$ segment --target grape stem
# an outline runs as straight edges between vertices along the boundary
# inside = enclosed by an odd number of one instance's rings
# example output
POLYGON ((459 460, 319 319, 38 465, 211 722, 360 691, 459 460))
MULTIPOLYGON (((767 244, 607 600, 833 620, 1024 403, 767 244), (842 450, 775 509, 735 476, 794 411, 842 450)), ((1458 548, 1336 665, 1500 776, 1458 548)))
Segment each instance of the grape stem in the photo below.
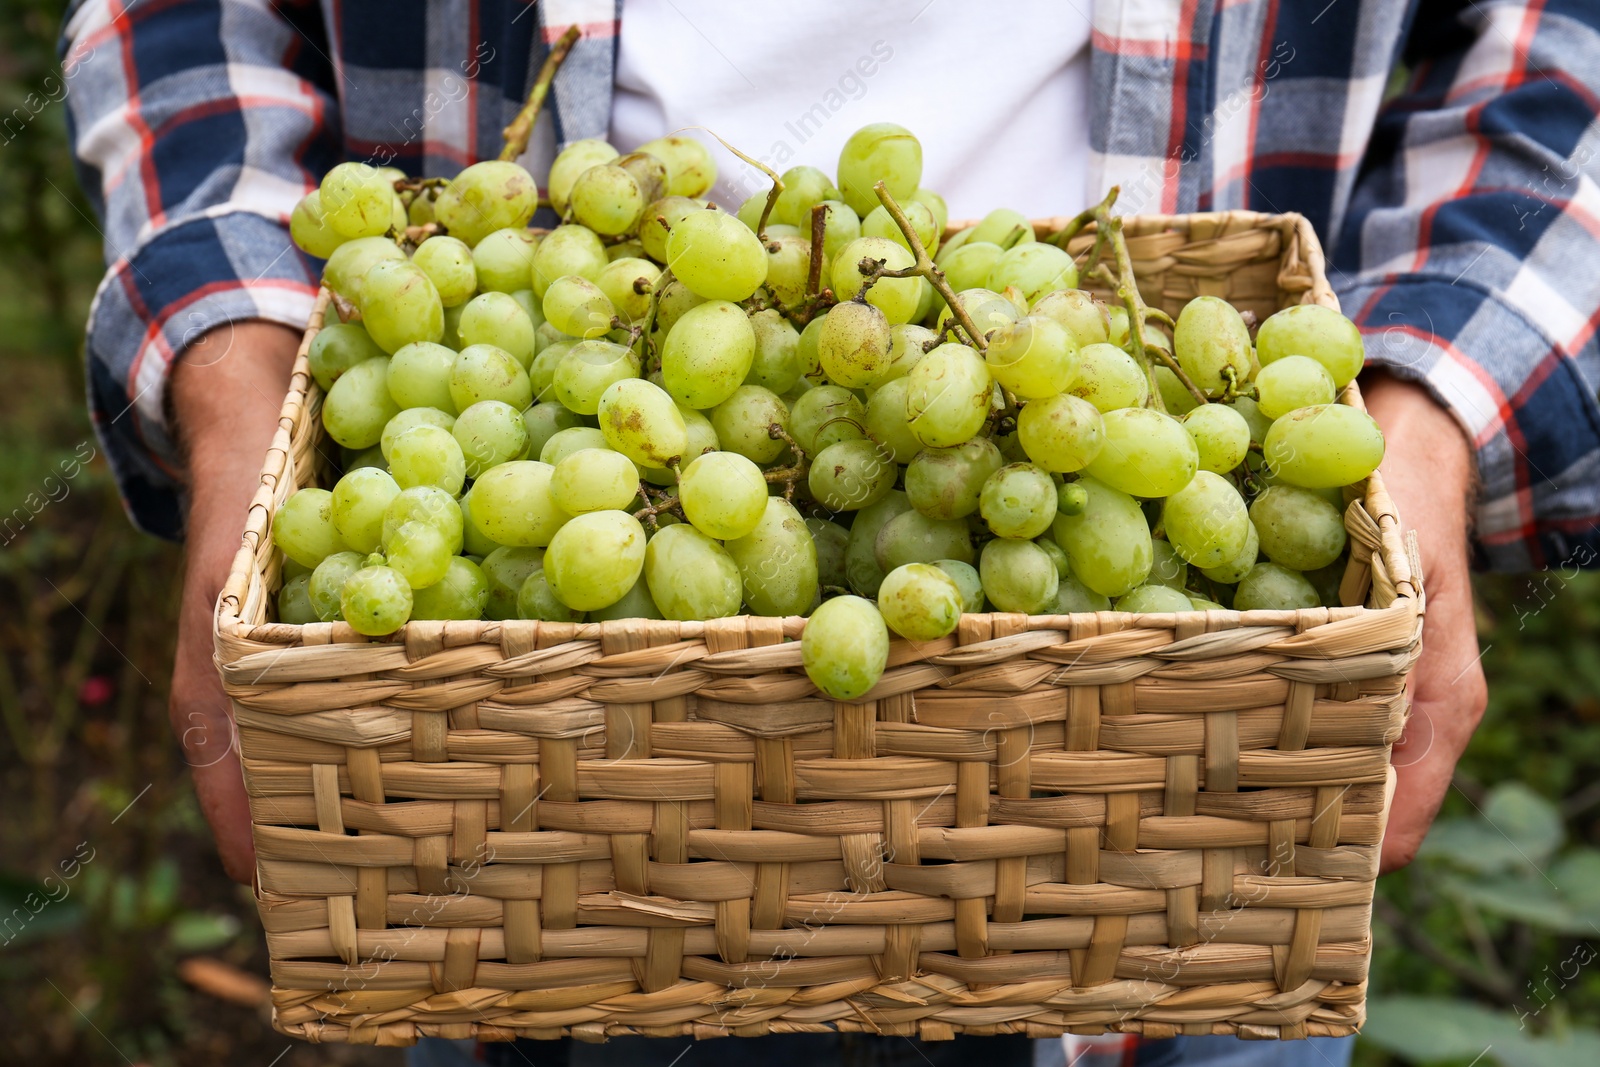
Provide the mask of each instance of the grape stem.
POLYGON ((572 24, 552 46, 537 76, 526 103, 511 123, 503 129, 504 146, 499 156, 500 161, 514 161, 526 151, 534 127, 556 73, 582 34, 579 24, 572 24))
MULTIPOLYGON (((1066 250, 1069 241, 1091 223, 1096 223, 1103 218, 1109 218, 1110 209, 1120 194, 1120 186, 1113 186, 1102 201, 1098 204, 1081 212, 1046 240, 1066 250)), ((1103 246, 1097 230, 1096 252, 1088 261, 1097 262, 1099 258, 1098 252, 1103 246)))
POLYGON ((682 515, 680 496, 660 490, 653 490, 643 482, 640 482, 640 494, 642 498, 654 502, 632 513, 634 518, 648 525, 653 533, 657 528, 656 517, 660 514, 670 512, 682 515))
POLYGON ((650 335, 654 327, 661 295, 665 287, 674 277, 670 267, 664 267, 651 291, 651 297, 643 323, 636 337, 630 338, 630 349, 636 340, 641 342, 639 356, 641 365, 646 364, 651 353, 650 335))
MULTIPOLYGON (((825 245, 825 236, 827 208, 820 203, 811 208, 811 242, 809 266, 806 293, 808 297, 820 296, 823 253, 825 245)), ((805 320, 809 321, 809 311, 805 320)))
POLYGON ((925 278, 942 298, 969 338, 972 346, 981 352, 986 351, 987 339, 980 335, 965 308, 958 302, 943 273, 934 263, 904 212, 886 188, 884 182, 878 181, 873 185, 876 196, 897 224, 915 258, 915 263, 910 267, 899 270, 885 270, 880 263, 873 276, 899 278, 917 276, 925 278))
POLYGON ((792 500, 796 484, 809 474, 809 460, 806 452, 780 423, 773 422, 768 425, 768 437, 774 440, 783 440, 788 446, 796 457, 795 463, 787 467, 770 469, 764 472, 765 480, 770 483, 785 483, 784 495, 786 500, 792 500))

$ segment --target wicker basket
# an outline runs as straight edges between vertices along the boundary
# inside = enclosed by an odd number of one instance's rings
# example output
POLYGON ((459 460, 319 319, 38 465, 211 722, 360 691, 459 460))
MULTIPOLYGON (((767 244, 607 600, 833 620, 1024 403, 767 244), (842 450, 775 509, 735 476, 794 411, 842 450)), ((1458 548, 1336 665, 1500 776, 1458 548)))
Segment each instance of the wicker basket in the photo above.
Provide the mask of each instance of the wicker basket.
MULTIPOLYGON (((405 1045, 424 1035, 463 1038, 756 1035, 834 1030, 922 1036, 1128 1032, 1286 1038, 1351 1034, 1363 1020, 1372 894, 1392 778, 1388 755, 1407 714, 1402 679, 1417 657, 1422 603, 1415 553, 1376 474, 1345 514, 1353 551, 1339 609, 964 617, 956 635, 929 644, 894 643, 883 681, 861 701, 836 704, 817 693, 800 668, 801 619, 739 617, 707 622, 412 622, 390 640, 367 641, 342 623, 293 626, 269 621, 279 573, 268 532, 275 505, 321 476, 319 400, 302 351, 216 619, 217 660, 235 711, 258 853, 258 899, 270 953, 276 1026, 306 1040, 405 1045)), ((1194 294, 1216 294, 1259 316, 1303 300, 1335 305, 1314 231, 1299 217, 1237 213, 1128 219, 1131 249, 1148 299, 1173 313, 1194 294)))

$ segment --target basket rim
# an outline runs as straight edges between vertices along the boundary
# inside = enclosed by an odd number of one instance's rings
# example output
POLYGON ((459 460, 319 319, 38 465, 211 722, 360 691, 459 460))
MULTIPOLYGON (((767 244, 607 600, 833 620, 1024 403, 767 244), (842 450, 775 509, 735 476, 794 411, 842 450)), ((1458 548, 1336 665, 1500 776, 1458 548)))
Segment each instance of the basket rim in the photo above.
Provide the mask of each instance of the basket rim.
MULTIPOLYGON (((267 451, 230 571, 213 608, 213 635, 219 662, 231 662, 246 653, 236 644, 298 645, 307 625, 246 622, 243 614, 252 577, 260 576, 254 560, 258 549, 269 540, 276 488, 289 468, 293 436, 320 393, 309 371, 308 350, 331 305, 331 292, 321 287, 298 350, 279 417, 278 428, 267 451)), ((1149 613, 1108 612, 1026 616, 1029 630, 1069 631, 1074 621, 1113 615, 1126 628, 1174 628, 1180 620, 1204 618, 1207 629, 1242 627, 1292 628, 1296 633, 1357 618, 1373 621, 1384 614, 1417 617, 1424 609, 1423 583, 1415 531, 1406 532, 1384 484, 1381 467, 1368 478, 1366 492, 1349 506, 1362 506, 1378 529, 1380 554, 1396 595, 1387 607, 1350 606, 1281 610, 1219 610, 1149 613)), ((596 640, 611 627, 647 625, 651 631, 676 634, 680 640, 695 640, 724 621, 637 620, 556 624, 529 620, 484 620, 464 622, 416 620, 383 637, 365 637, 342 623, 309 625, 332 626, 332 643, 404 643, 409 635, 433 633, 448 625, 454 642, 496 640, 504 630, 561 634, 565 640, 596 640)), ((1125 216, 1137 230, 1185 232, 1198 224, 1234 233, 1251 228, 1280 228, 1311 269, 1313 283, 1301 299, 1339 309, 1338 300, 1325 278, 1325 254, 1310 222, 1296 213, 1272 214, 1249 210, 1125 216)), ((1336 401, 1365 410, 1358 383, 1353 380, 1336 401)), ((1031 220, 1037 234, 1058 230, 1070 215, 1031 220)), ((786 637, 799 637, 806 618, 793 616, 781 620, 786 637)), ((1014 619, 1022 616, 1005 613, 981 613, 982 617, 1014 619)), ((1073 239, 1089 241, 1093 224, 1087 233, 1073 239)), ((952 223, 948 232, 970 223, 952 223)))

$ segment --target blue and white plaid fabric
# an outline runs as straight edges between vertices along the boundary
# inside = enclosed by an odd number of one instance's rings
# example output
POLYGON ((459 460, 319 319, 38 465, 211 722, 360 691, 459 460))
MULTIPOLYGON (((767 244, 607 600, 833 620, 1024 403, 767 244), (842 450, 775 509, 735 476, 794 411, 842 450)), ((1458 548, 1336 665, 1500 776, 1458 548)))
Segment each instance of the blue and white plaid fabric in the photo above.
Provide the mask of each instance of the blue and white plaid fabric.
MULTIPOLYGON (((1121 183, 1123 211, 1170 212, 1234 208, 1306 214, 1325 238, 1335 290, 1367 335, 1369 361, 1424 383, 1454 413, 1476 446, 1481 486, 1476 539, 1480 563, 1505 571, 1593 560, 1600 547, 1600 187, 1600 6, 1581 0, 1221 0, 1093 0, 1091 189, 1121 183)), ((208 327, 249 318, 301 325, 313 299, 317 267, 289 245, 285 220, 295 200, 335 161, 355 158, 437 176, 498 153, 501 128, 517 110, 551 41, 574 22, 586 33, 560 74, 530 157, 547 160, 555 142, 606 133, 621 5, 614 0, 278 0, 84 0, 70 11, 61 44, 75 146, 84 184, 106 224, 108 271, 90 316, 90 400, 132 516, 145 529, 176 537, 182 524, 163 395, 172 358, 208 327)))

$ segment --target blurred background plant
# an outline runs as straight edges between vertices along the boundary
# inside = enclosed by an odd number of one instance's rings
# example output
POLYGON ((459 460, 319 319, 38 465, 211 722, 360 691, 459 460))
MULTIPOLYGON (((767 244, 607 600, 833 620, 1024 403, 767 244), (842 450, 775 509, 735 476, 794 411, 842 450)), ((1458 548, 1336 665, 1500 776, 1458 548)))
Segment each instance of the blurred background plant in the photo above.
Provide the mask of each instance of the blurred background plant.
MULTIPOLYGON (((101 266, 101 239, 72 174, 65 138, 64 82, 54 48, 60 0, 0 0, 0 268, 0 617, 0 1019, 0 1062, 35 1066, 398 1063, 398 1053, 295 1043, 272 1032, 265 1009, 265 949, 249 893, 223 878, 167 723, 166 700, 181 551, 133 531, 123 516, 82 404, 81 327, 101 266)), ((1499 1063, 1509 1067, 1600 1064, 1600 575, 1568 569, 1526 578, 1487 577, 1478 584, 1491 706, 1423 856, 1411 869, 1383 880, 1376 915, 1371 1022, 1357 1055, 1361 1067, 1411 1063, 1499 1063)))

